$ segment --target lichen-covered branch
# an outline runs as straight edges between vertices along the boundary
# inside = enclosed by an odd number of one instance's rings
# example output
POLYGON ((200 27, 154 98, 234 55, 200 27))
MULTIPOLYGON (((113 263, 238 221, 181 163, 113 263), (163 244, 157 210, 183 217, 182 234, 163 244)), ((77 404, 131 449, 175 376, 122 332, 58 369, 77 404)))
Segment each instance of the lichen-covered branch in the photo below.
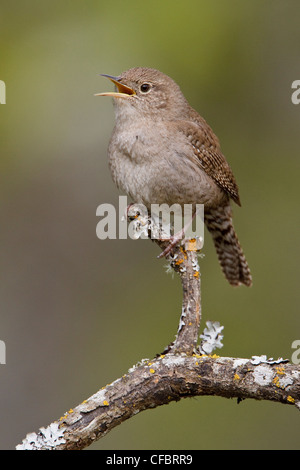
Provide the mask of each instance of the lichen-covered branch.
POLYGON ((42 428, 38 433, 28 434, 23 443, 17 446, 17 450, 79 450, 88 446, 98 439, 104 436, 115 427, 139 412, 185 398, 198 396, 211 395, 241 399, 251 398, 258 400, 269 400, 293 406, 300 407, 300 367, 281 361, 266 361, 255 358, 247 359, 200 355, 194 354, 190 356, 169 353, 150 360, 144 360, 138 365, 129 370, 123 377, 102 389, 46 428, 42 428))
MULTIPOLYGON (((188 397, 211 395, 220 396, 227 398, 269 400, 294 406, 300 409, 300 366, 293 365, 282 359, 275 360, 254 356, 250 359, 233 358, 210 355, 216 347, 222 347, 222 327, 216 322, 208 322, 201 336, 202 343, 197 346, 201 316, 200 273, 197 254, 194 243, 189 241, 185 248, 178 246, 168 254, 169 265, 180 275, 183 289, 183 302, 179 326, 175 340, 162 354, 151 360, 145 359, 131 369, 121 378, 106 386, 56 421, 34 433, 28 434, 21 444, 17 446, 17 450, 81 450, 105 435, 115 427, 139 412, 188 397)), ((133 205, 128 216, 135 224, 137 229, 150 235, 150 230, 157 229, 149 219, 141 216, 133 205)), ((170 242, 156 236, 155 241, 164 251, 170 242)))

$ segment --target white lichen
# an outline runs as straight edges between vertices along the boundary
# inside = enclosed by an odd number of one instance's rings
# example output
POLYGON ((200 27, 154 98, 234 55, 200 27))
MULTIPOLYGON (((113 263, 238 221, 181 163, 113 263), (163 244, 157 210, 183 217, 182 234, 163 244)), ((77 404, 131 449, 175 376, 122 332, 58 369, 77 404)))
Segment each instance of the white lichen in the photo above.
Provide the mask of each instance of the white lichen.
POLYGON ((178 329, 177 333, 179 333, 183 327, 184 325, 185 327, 185 322, 184 322, 182 317, 181 316, 178 329))
POLYGON ((290 375, 281 375, 277 377, 279 378, 278 379, 277 386, 278 386, 283 389, 286 389, 288 386, 293 385, 294 382, 290 375))
POLYGON ((272 365, 273 364, 278 364, 288 362, 290 361, 287 359, 280 358, 276 360, 275 360, 272 358, 267 359, 267 357, 266 355, 263 355, 259 356, 252 356, 251 363, 251 364, 256 365, 264 363, 272 365))
POLYGON ((294 370, 292 371, 291 372, 292 376, 293 376, 295 381, 298 381, 300 378, 300 371, 294 370))
POLYGON ((165 271, 167 274, 171 274, 173 279, 174 275, 174 271, 171 260, 170 263, 169 261, 166 265, 165 263, 164 269, 165 267, 165 271))
POLYGON ((222 340, 224 336, 221 333, 225 326, 221 326, 219 322, 206 321, 207 326, 204 330, 200 337, 202 341, 199 348, 202 354, 211 354, 215 349, 223 347, 222 340))
POLYGON ((199 266, 197 261, 195 260, 193 260, 192 263, 192 269, 197 272, 199 272, 199 266))
POLYGON ((16 446, 16 450, 51 450, 61 444, 67 443, 66 442, 63 436, 65 431, 64 427, 59 428, 59 422, 52 422, 48 427, 44 428, 44 427, 40 428, 38 433, 33 432, 28 434, 22 442, 23 443, 16 446))
POLYGON ((186 360, 186 358, 181 356, 167 356, 162 359, 163 366, 164 365, 170 367, 184 365, 186 360))
POLYGON ((130 234, 131 238, 136 239, 142 238, 142 237, 146 238, 148 237, 149 223, 147 219, 144 219, 138 216, 135 220, 131 221, 128 230, 130 230, 130 234))
POLYGON ((233 368, 235 369, 241 366, 243 366, 249 362, 249 360, 248 359, 238 358, 233 361, 233 368))
POLYGON ((131 373, 137 368, 148 363, 151 360, 148 358, 143 358, 145 359, 141 359, 138 363, 134 365, 130 368, 128 369, 128 373, 131 373))
POLYGON ((254 380, 257 384, 261 386, 265 386, 271 384, 274 377, 274 371, 266 366, 262 365, 258 365, 254 370, 253 375, 254 380))

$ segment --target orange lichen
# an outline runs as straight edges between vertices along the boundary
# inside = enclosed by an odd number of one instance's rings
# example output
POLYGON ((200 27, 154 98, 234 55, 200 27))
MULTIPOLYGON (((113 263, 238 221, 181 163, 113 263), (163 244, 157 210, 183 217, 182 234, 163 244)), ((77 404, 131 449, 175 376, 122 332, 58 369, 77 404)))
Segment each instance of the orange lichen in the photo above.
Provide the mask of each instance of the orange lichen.
POLYGON ((276 367, 277 374, 280 375, 285 375, 285 370, 283 366, 279 367, 276 367))
POLYGON ((197 251, 197 243, 196 239, 191 239, 186 242, 186 249, 189 251, 197 251))
POLYGON ((281 386, 279 377, 277 376, 275 376, 272 382, 273 382, 274 385, 279 388, 285 388, 281 386))

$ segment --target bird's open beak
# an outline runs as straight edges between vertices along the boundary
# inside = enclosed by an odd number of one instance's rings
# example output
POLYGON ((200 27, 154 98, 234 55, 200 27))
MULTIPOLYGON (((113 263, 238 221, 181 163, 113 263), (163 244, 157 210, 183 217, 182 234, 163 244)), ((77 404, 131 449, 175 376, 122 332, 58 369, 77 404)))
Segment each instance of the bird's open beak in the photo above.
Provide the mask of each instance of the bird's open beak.
POLYGON ((136 94, 134 90, 131 88, 123 84, 119 81, 118 77, 116 77, 104 74, 100 74, 103 76, 107 78, 113 82, 116 86, 118 90, 117 92, 105 92, 96 94, 93 96, 110 96, 116 98, 128 98, 128 97, 136 94))

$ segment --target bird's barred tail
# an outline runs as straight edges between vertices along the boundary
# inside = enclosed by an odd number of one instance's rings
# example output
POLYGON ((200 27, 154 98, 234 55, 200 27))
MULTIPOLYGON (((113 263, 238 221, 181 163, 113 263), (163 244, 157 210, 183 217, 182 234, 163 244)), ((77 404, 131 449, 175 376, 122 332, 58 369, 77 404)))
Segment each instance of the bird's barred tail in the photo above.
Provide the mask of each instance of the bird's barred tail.
POLYGON ((220 264, 224 274, 231 285, 237 286, 243 284, 247 286, 252 286, 252 279, 248 265, 239 242, 233 226, 230 205, 224 207, 223 207, 205 212, 205 223, 207 228, 212 235, 220 264))

